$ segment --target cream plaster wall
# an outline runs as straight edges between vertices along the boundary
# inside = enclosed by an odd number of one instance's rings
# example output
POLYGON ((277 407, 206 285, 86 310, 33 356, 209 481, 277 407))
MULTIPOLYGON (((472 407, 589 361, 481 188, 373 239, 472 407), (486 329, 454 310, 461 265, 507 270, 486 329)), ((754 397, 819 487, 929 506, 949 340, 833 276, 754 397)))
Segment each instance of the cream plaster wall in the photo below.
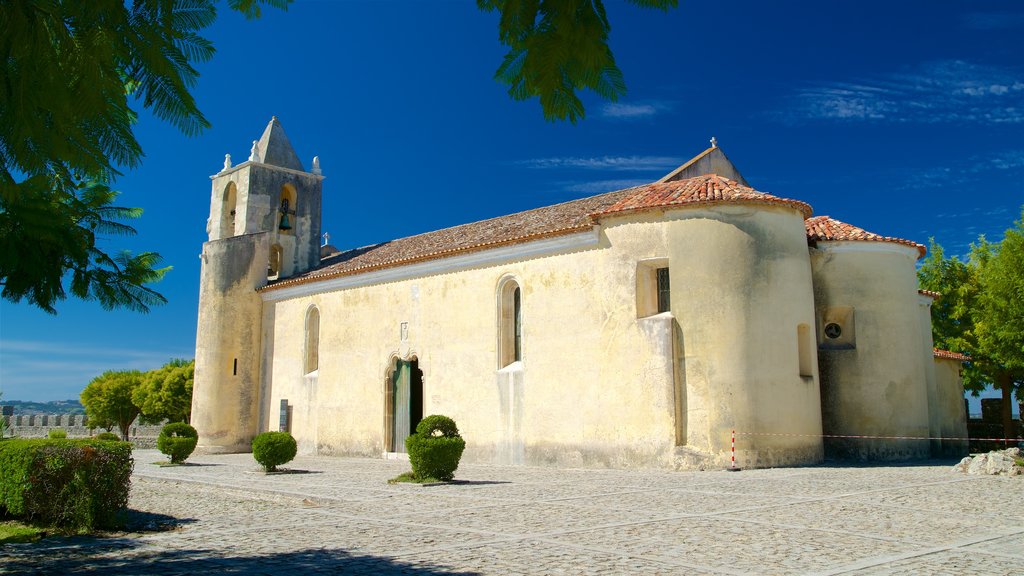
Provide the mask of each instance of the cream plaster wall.
POLYGON ((964 390, 961 375, 962 363, 958 360, 939 358, 934 358, 933 363, 936 376, 937 406, 936 415, 940 422, 939 433, 942 438, 940 451, 936 456, 949 457, 962 457, 969 453, 967 426, 967 418, 964 400, 964 390))
POLYGON ((249 444, 258 429, 262 302, 255 290, 266 283, 267 256, 272 238, 271 233, 258 233, 209 242, 203 245, 200 287, 200 305, 196 342, 196 359, 191 423, 199 433, 199 450, 209 452, 237 452, 249 450, 249 444))
POLYGON ((929 443, 931 456, 938 457, 942 455, 942 441, 937 439, 942 437, 943 418, 940 406, 936 369, 934 359, 934 347, 931 323, 931 307, 933 300, 930 296, 920 293, 918 297, 919 315, 918 313, 922 347, 921 351, 922 361, 925 371, 925 375, 929 422, 929 443))
MULTIPOLYGON (((928 390, 915 264, 918 255, 916 249, 890 242, 818 242, 818 248, 811 251, 817 313, 821 317, 830 306, 853 306, 856 340, 853 349, 819 349, 824 434, 927 437, 929 432, 928 390)), ((826 439, 826 454, 835 457, 881 460, 929 457, 929 442, 924 440, 858 439, 826 439)), ((819 343, 826 342, 818 325, 819 343)))
POLYGON ((712 455, 721 464, 729 455, 732 429, 737 431, 737 461, 740 466, 753 467, 815 463, 822 459, 820 400, 815 369, 808 377, 800 375, 798 325, 813 326, 814 314, 810 267, 802 214, 792 209, 728 205, 669 213, 665 227, 671 265, 672 311, 680 326, 684 368, 687 445, 712 455))
MULTIPOLYGON (((373 456, 384 451, 385 388, 393 358, 418 359, 423 374, 424 414, 441 413, 454 417, 467 441, 466 461, 592 466, 673 466, 676 462, 676 412, 678 396, 672 350, 679 338, 686 353, 686 383, 703 389, 687 407, 702 423, 686 436, 690 449, 703 453, 705 462, 725 463, 731 426, 759 432, 783 425, 798 433, 821 433, 815 377, 800 378, 797 370, 797 324, 813 324, 813 303, 802 218, 795 210, 725 207, 708 211, 679 210, 666 223, 658 213, 618 218, 603 225, 598 246, 562 253, 281 300, 265 302, 264 359, 273 359, 265 371, 262 429, 278 429, 277 408, 282 397, 294 406, 292 430, 304 451, 373 456), (498 285, 509 276, 521 285, 523 313, 523 361, 501 370, 498 365, 498 285), (637 319, 636 276, 638 260, 669 257, 672 286, 672 313, 637 319), (320 309, 320 367, 315 379, 302 374, 304 317, 312 304, 320 309), (680 314, 686 315, 680 337, 673 334, 680 314), (718 346, 699 346, 708 337, 717 339, 718 346), (408 340, 402 341, 401 323, 408 323, 408 340)), ((820 440, 750 436, 747 447, 752 466, 820 461, 820 440)))

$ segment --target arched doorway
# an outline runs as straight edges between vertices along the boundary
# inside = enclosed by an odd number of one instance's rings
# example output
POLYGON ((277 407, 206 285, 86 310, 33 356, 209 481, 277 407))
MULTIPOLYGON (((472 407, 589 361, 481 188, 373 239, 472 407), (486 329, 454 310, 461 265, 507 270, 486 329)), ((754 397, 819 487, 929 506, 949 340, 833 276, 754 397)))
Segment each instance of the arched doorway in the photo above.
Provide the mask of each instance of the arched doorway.
POLYGON ((386 420, 385 449, 389 452, 406 453, 405 439, 412 434, 423 417, 423 373, 419 368, 417 358, 407 361, 395 359, 387 382, 386 399, 386 420))

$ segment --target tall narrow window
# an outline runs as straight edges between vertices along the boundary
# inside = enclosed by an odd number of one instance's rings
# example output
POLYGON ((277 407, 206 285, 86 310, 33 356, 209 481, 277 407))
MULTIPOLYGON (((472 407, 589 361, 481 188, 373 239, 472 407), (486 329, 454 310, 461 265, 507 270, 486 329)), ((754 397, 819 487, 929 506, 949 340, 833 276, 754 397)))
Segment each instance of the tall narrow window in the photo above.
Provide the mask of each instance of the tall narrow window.
POLYGON ((305 330, 305 368, 304 372, 308 374, 318 370, 319 327, 320 319, 320 315, 317 307, 311 307, 307 314, 305 330))
POLYGON ((498 293, 498 367, 502 368, 522 359, 522 293, 519 285, 513 278, 506 278, 499 284, 498 293))
POLYGON ((658 313, 668 312, 670 309, 670 291, 669 268, 665 267, 656 269, 657 283, 657 297, 658 313))
POLYGON ((517 285, 513 293, 514 332, 514 361, 521 361, 522 357, 522 321, 521 290, 517 285))
POLYGON ((271 248, 268 264, 268 278, 275 279, 280 276, 281 271, 282 257, 283 250, 279 244, 275 244, 271 248))
POLYGON ((237 203, 237 190, 235 182, 229 182, 224 190, 222 200, 220 233, 219 238, 227 238, 235 235, 237 203))

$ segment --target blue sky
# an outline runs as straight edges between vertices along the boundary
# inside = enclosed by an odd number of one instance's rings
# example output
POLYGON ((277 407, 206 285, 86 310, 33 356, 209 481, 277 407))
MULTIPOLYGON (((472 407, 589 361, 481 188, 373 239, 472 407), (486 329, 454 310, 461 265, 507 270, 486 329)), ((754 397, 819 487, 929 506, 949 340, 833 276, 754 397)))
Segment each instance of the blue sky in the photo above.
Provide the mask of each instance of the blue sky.
POLYGON ((285 13, 272 10, 253 23, 225 10, 207 34, 219 51, 201 70, 194 94, 213 127, 191 139, 143 113, 136 133, 147 155, 142 166, 117 181, 122 204, 145 208, 135 239, 109 238, 107 248, 159 251, 174 268, 157 288, 171 301, 147 315, 103 311, 96 303, 64 302, 54 317, 22 304, 0 303, 0 389, 6 399, 47 400, 75 398, 92 377, 107 369, 154 369, 173 357, 194 356, 200 253, 209 206, 210 176, 220 170, 225 152, 242 162, 272 115, 278 116, 304 164, 319 154, 325 176, 323 228, 339 248, 354 247, 653 181, 706 148, 713 135, 755 189, 811 203, 816 215, 826 214, 877 233, 925 242, 933 235, 950 253, 962 254, 980 233, 997 240, 1019 215, 1024 198, 1024 7, 1017 1, 684 1, 668 14, 610 1, 611 43, 628 85, 628 96, 614 104, 586 95, 587 118, 577 125, 545 122, 536 101, 514 102, 492 77, 505 51, 497 40, 497 14, 480 13, 471 2, 361 2, 300 0, 285 13))

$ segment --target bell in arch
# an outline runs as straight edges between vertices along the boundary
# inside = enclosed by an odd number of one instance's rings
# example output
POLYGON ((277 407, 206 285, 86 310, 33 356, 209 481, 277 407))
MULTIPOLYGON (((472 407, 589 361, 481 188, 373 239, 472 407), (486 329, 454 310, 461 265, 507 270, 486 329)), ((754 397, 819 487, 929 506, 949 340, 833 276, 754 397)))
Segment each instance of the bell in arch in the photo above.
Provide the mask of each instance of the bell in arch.
POLYGON ((283 199, 281 205, 281 209, 282 215, 279 224, 279 230, 291 230, 292 228, 289 219, 289 203, 288 199, 283 199))

